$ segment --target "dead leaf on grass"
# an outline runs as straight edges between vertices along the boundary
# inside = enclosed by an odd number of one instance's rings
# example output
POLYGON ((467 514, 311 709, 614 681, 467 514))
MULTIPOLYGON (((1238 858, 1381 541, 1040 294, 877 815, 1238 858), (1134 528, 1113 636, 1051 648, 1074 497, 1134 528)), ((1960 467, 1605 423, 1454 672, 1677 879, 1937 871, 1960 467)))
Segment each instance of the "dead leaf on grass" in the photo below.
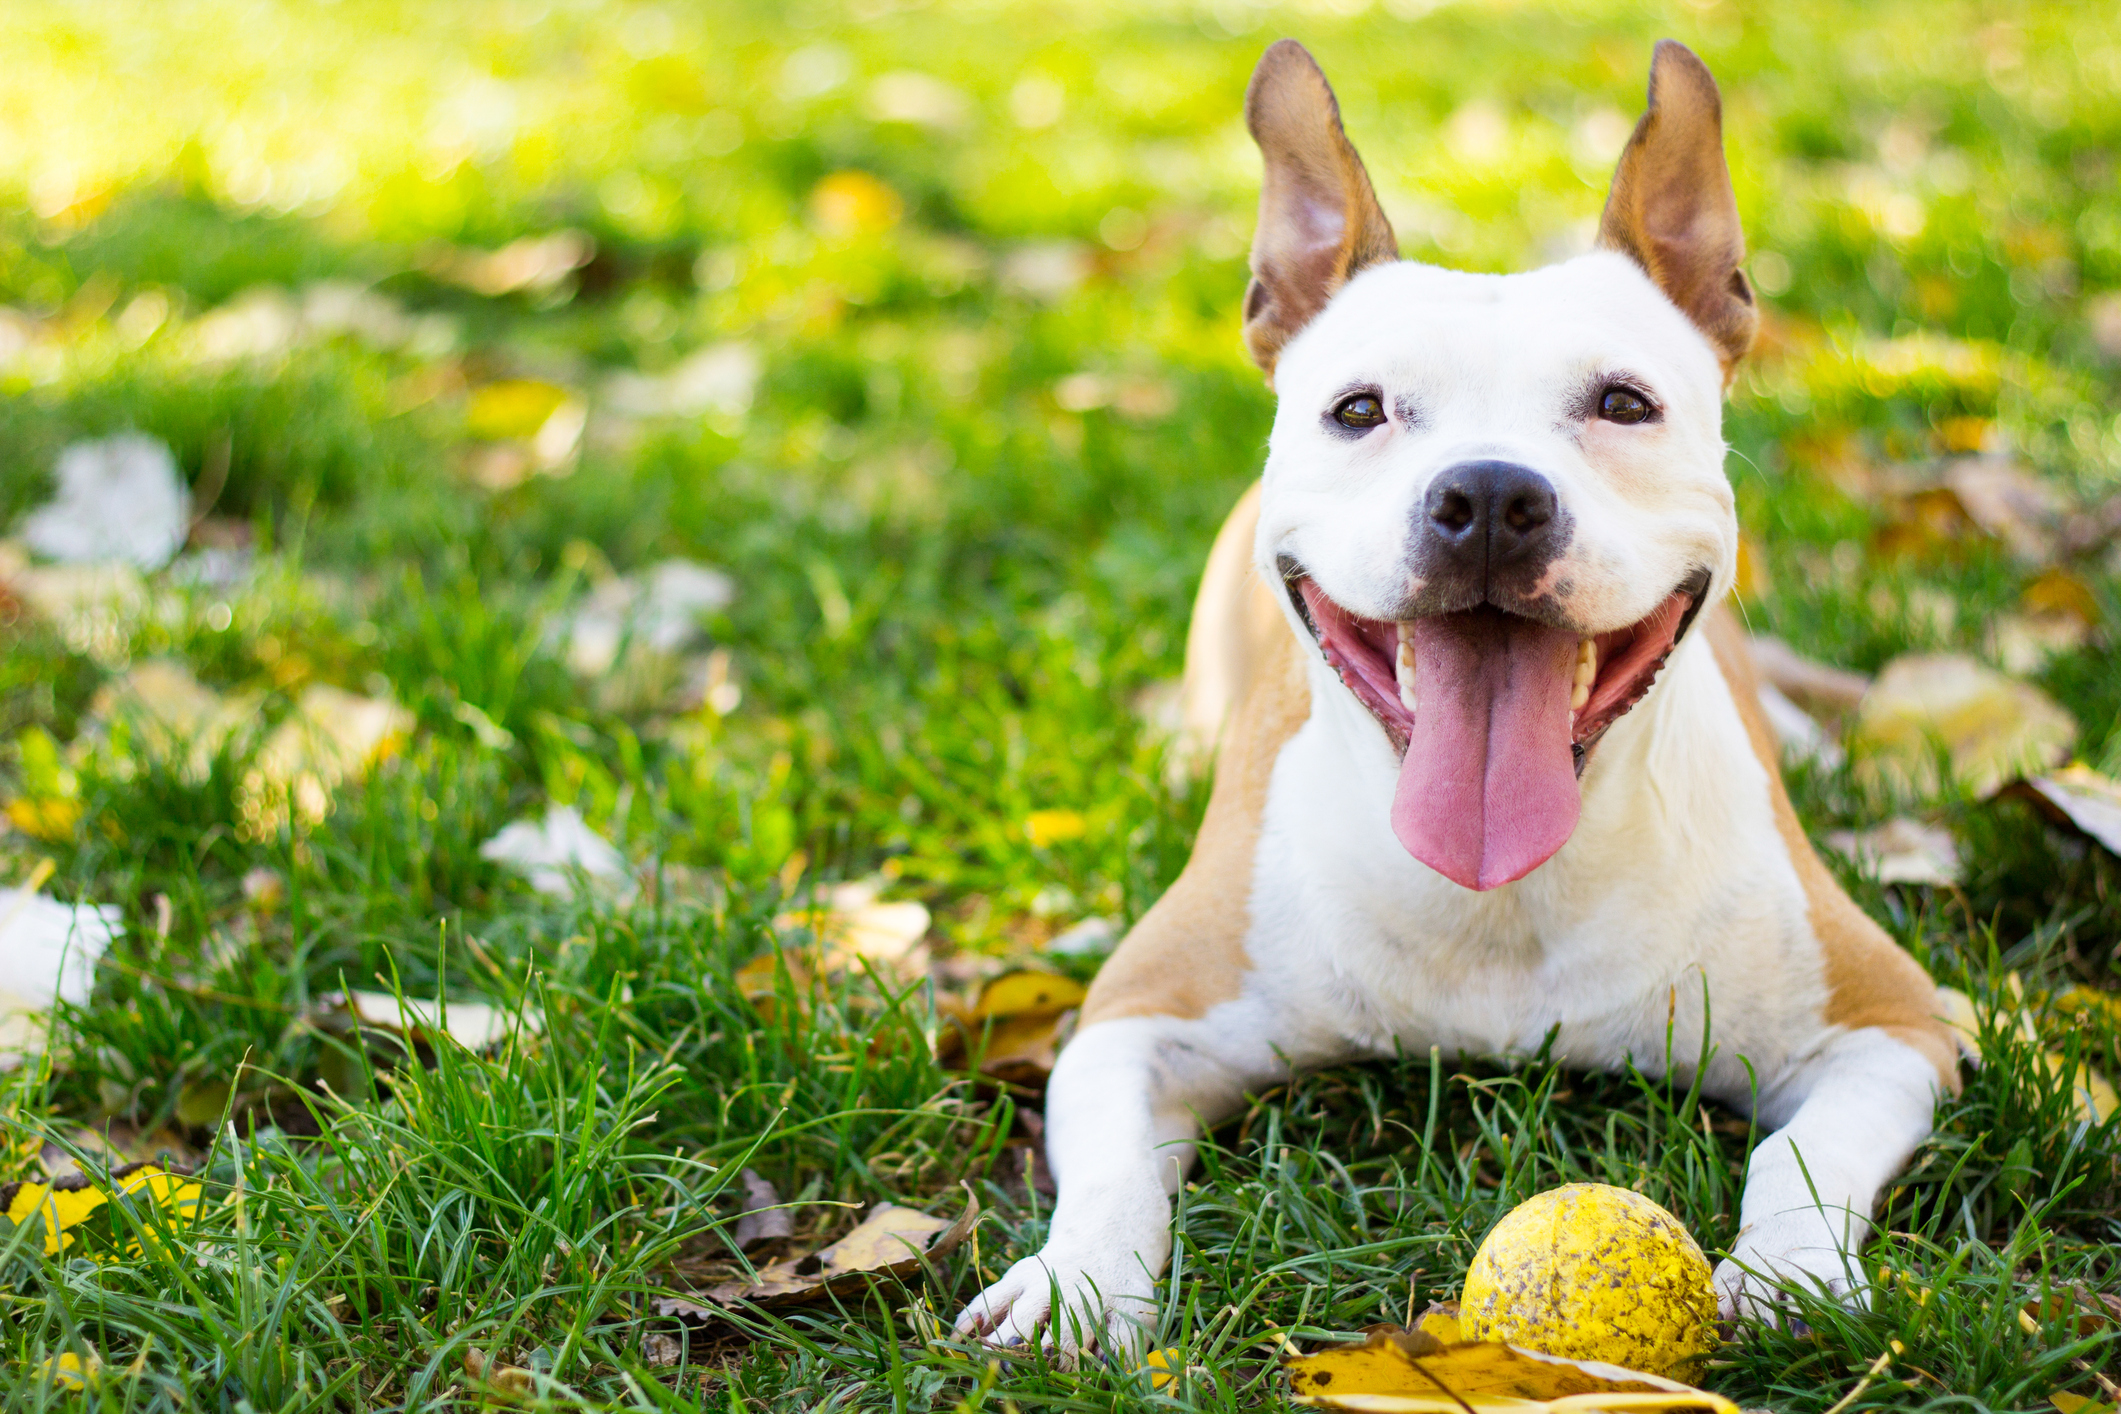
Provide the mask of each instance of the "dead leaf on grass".
POLYGON ((512 1401, 529 1397, 535 1388, 531 1370, 502 1363, 495 1357, 475 1347, 467 1350, 462 1363, 465 1376, 490 1396, 498 1396, 512 1401))
POLYGON ((0 890, 0 1071, 12 1069, 43 1042, 46 1015, 57 1001, 84 1007, 89 1001, 97 962, 121 931, 122 910, 114 905, 65 904, 37 890, 51 871, 48 864, 33 872, 25 887, 0 890))
MULTIPOLYGON (((103 1216, 114 1195, 126 1202, 141 1201, 168 1214, 172 1220, 195 1218, 202 1204, 202 1186, 195 1178, 169 1171, 157 1163, 138 1163, 114 1170, 101 1185, 84 1174, 47 1182, 20 1181, 0 1188, 0 1212, 16 1228, 33 1221, 41 1223, 44 1253, 54 1256, 73 1246, 84 1226, 103 1216)), ((121 1225, 111 1228, 111 1237, 122 1237, 128 1230, 121 1225)), ((137 1250, 137 1244, 127 1240, 127 1251, 137 1250)))
POLYGON ((1803 655, 1779 638, 1767 635, 1753 635, 1748 644, 1757 670, 1765 681, 1814 716, 1829 722, 1837 721, 1853 711, 1869 689, 1872 681, 1862 674, 1842 669, 1803 655))
POLYGON ((927 975, 928 955, 924 940, 932 922, 929 910, 917 901, 879 901, 884 879, 867 879, 819 889, 809 906, 784 912, 774 920, 778 930, 808 930, 822 948, 822 964, 828 972, 858 969, 864 959, 882 964, 887 971, 907 980, 927 975))
POLYGON ((1859 704, 1849 740, 1858 778, 1927 794, 1938 790, 1937 750, 1945 749, 1954 776, 1977 796, 1987 796, 2016 775, 2046 770, 2065 759, 2078 731, 2073 717, 2040 691, 1957 654, 1910 654, 1890 661, 1859 704))
POLYGON ((1896 817, 1865 831, 1835 831, 1825 835, 1825 843, 1849 858, 1881 884, 1916 884, 1947 888, 1959 882, 1961 863, 1953 836, 1947 830, 1905 817, 1896 817))
MULTIPOLYGON (((770 1307, 801 1304, 855 1291, 869 1283, 887 1277, 905 1279, 915 1275, 924 1260, 940 1259, 953 1251, 970 1231, 981 1210, 968 1185, 966 1207, 954 1222, 893 1203, 881 1203, 846 1237, 810 1255, 785 1259, 759 1268, 757 1282, 729 1281, 708 1290, 707 1299, 725 1306, 747 1303, 770 1307)), ((683 1314, 676 1311, 663 1311, 659 1301, 658 1314, 683 1314)))
POLYGON ((444 1007, 430 1000, 409 997, 401 998, 388 993, 357 990, 320 997, 310 1015, 327 1030, 347 1030, 365 1027, 428 1042, 444 1034, 469 1051, 481 1051, 500 1044, 518 1033, 537 1035, 542 1031, 542 1016, 534 1009, 505 1008, 477 1000, 449 1000, 444 1007))
POLYGON ((1374 1414, 1456 1414, 1482 1409, 1579 1414, 1612 1410, 1699 1410, 1719 1414, 1740 1414, 1732 1401, 1673 1380, 1605 1364, 1544 1355, 1498 1342, 1442 1342, 1426 1332, 1374 1326, 1363 1343, 1284 1359, 1295 1401, 1316 1407, 1370 1411, 1374 1414))
POLYGON ((2116 1414, 2116 1405, 2067 1392, 2059 1391, 2050 1394, 2049 1401, 2059 1414, 2116 1414))
POLYGON ((968 1008, 941 1004, 947 1024, 938 1033, 938 1057, 945 1065, 961 1065, 977 1053, 980 1072, 1016 1084, 1038 1086, 1051 1072, 1076 1012, 1088 994, 1081 984, 1059 974, 1026 970, 995 977, 983 987, 976 1003, 968 1008))
POLYGON ((330 812, 332 792, 343 782, 360 778, 373 765, 396 754, 414 727, 412 713, 388 699, 357 695, 317 682, 303 690, 294 712, 266 738, 238 791, 242 820, 238 833, 249 839, 263 839, 292 824, 314 828, 330 812))
POLYGON ((2011 786, 2009 791, 2031 799, 2051 819, 2079 830, 2111 852, 2121 856, 2121 784, 2081 763, 2075 763, 2049 774, 2022 779, 2011 786))
POLYGON ((775 1187, 749 1167, 740 1173, 746 1210, 737 1216, 732 1235, 739 1250, 749 1254, 770 1243, 791 1238, 793 1231, 791 1211, 783 1205, 775 1187))

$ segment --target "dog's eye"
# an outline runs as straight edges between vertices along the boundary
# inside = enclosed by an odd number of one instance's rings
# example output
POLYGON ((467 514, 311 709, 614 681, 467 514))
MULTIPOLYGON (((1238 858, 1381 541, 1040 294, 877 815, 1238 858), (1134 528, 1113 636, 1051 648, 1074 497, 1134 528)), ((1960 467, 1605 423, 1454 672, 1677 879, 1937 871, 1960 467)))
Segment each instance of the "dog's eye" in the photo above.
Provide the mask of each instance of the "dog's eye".
POLYGON ((1386 421, 1386 414, 1378 397, 1370 394, 1357 394, 1344 400, 1335 407, 1332 415, 1339 424, 1350 429, 1365 430, 1379 425, 1386 421))
POLYGON ((1610 387, 1603 393, 1598 414, 1605 420, 1623 424, 1639 424, 1651 416, 1650 404, 1639 394, 1624 387, 1610 387))

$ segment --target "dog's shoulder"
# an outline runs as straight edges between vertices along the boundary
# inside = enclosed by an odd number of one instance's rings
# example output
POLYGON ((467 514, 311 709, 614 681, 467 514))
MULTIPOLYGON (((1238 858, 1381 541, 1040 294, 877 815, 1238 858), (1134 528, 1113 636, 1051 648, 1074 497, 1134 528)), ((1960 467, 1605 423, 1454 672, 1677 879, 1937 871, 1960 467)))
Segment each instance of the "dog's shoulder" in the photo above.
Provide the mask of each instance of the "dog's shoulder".
POLYGON ((1250 926, 1254 864, 1270 778, 1282 747, 1310 715, 1311 699, 1298 644, 1252 560, 1260 494, 1256 484, 1237 505, 1219 533, 1203 576, 1189 634, 1183 702, 1186 737, 1178 749, 1215 752, 1215 782, 1189 863, 1170 889, 1137 923, 1096 978, 1084 1007, 1083 1023, 1133 1016, 1197 1017, 1238 996, 1251 965, 1244 942, 1250 926))
POLYGON ((1828 995, 1824 1020, 1845 1029, 1879 1028, 1914 1048, 1935 1066, 1947 1091, 1959 1090, 1956 1040, 1941 1017, 1935 985, 1921 966, 1847 895, 1811 846, 1782 782, 1776 737, 1760 705, 1759 681, 1744 634, 1727 605, 1710 610, 1702 626, 1745 726, 1751 748, 1767 774, 1776 825, 1806 896, 1809 925, 1819 944, 1828 995))

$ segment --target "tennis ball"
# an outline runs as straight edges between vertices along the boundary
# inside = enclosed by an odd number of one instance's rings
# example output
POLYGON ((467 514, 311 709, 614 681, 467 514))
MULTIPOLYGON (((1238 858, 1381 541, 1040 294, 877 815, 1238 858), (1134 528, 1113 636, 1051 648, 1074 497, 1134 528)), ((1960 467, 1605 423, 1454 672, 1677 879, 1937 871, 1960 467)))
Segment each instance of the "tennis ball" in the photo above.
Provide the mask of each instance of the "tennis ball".
POLYGON ((1716 1343, 1717 1307, 1709 1263, 1686 1227, 1663 1207, 1635 1192, 1602 1184, 1571 1184, 1544 1192, 1515 1207, 1488 1233, 1468 1271, 1462 1294, 1461 1325, 1467 1340, 1502 1340, 1544 1354, 1602 1362, 1678 1379, 1693 1378, 1716 1343))

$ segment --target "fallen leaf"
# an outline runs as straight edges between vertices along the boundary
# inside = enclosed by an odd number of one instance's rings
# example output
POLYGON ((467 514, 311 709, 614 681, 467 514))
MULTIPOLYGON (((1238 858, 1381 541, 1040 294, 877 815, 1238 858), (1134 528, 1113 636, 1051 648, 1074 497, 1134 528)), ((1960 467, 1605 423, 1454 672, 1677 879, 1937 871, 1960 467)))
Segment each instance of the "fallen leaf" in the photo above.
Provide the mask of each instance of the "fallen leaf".
POLYGON ((1361 1410, 1379 1414, 1462 1414, 1468 1408, 1582 1414, 1607 1410, 1702 1410, 1717 1414, 1739 1414, 1738 1406, 1723 1397, 1675 1381, 1611 1365, 1547 1356, 1498 1342, 1443 1343, 1419 1331, 1376 1326, 1362 1343, 1283 1359, 1297 1402, 1317 1407, 1361 1410))
POLYGON ((2048 768, 2064 760, 2078 730, 2073 718, 2038 689, 2005 676, 1959 654, 1922 654, 1902 656, 1889 662, 1859 704, 1849 740, 1858 778, 1927 794, 1939 789, 1936 754, 1940 746, 1946 751, 1955 778, 1976 795, 1987 796, 2015 775, 2048 768))
POLYGON ((191 518, 191 497, 168 447, 157 439, 132 432, 101 440, 73 443, 61 452, 53 474, 58 486, 54 500, 30 512, 22 524, 22 537, 32 550, 48 559, 77 564, 117 562, 152 571, 166 565, 184 544, 191 518))
POLYGON ((683 1354, 683 1345, 675 1336, 659 1332, 650 1332, 643 1335, 642 1350, 643 1363, 652 1368, 668 1367, 679 1364, 683 1354))
MULTIPOLYGON (((196 1217, 203 1199, 199 1181, 167 1170, 161 1164, 151 1162, 134 1164, 113 1171, 102 1185, 82 1174, 46 1183, 20 1181, 0 1187, 0 1211, 16 1228, 33 1220, 41 1224, 45 1255, 56 1255, 73 1246, 85 1227, 108 1206, 114 1194, 122 1201, 138 1199, 178 1220, 196 1217)), ((111 1229, 113 1238, 130 1231, 122 1226, 111 1229)), ((126 1250, 138 1250, 129 1241, 126 1250)))
POLYGON ((357 990, 321 997, 310 1015, 329 1030, 368 1027, 431 1043, 434 1038, 445 1034, 469 1051, 482 1051, 502 1043, 519 1034, 541 1035, 543 1019, 537 1010, 498 1007, 483 1001, 452 998, 442 1005, 430 1000, 373 991, 357 990))
POLYGON ((1030 812, 1024 819, 1025 835, 1035 847, 1044 848, 1056 843, 1083 837, 1089 827, 1083 813, 1067 809, 1044 809, 1030 812))
POLYGON ((724 571, 689 560, 670 558, 634 575, 610 577, 599 583, 580 607, 555 625, 568 667, 579 677, 600 681, 600 694, 617 703, 649 695, 664 677, 674 685, 682 675, 676 656, 701 635, 701 617, 727 607, 735 598, 735 583, 724 571))
POLYGON ((1828 769, 1835 769, 1845 762, 1845 753, 1815 718, 1771 683, 1764 681, 1759 686, 1758 696, 1762 710, 1784 753, 1797 760, 1816 762, 1828 769))
POLYGON ((925 1260, 940 1259, 953 1251, 970 1231, 979 1213, 979 1202, 966 1185, 967 1206, 954 1222, 890 1203, 879 1204, 853 1231, 837 1242, 810 1255, 778 1261, 757 1269, 757 1282, 730 1281, 709 1290, 708 1299, 725 1306, 742 1302, 771 1307, 806 1303, 835 1294, 846 1294, 882 1277, 910 1278, 925 1260))
POLYGON ((314 828, 330 812, 332 792, 345 781, 360 779, 372 765, 397 753, 414 726, 413 714, 390 700, 356 695, 319 682, 304 688, 293 713, 267 737, 246 773, 238 793, 245 837, 260 840, 293 823, 314 828))
POLYGON ((1151 1351, 1143 1359, 1141 1370, 1149 1374, 1151 1389, 1161 1391, 1173 1385, 1184 1371, 1184 1352, 1175 1346, 1151 1351))
POLYGON ((2038 672, 2054 657, 2084 647, 2092 638, 2092 627, 2081 619, 2066 614, 1996 614, 1986 626, 1986 650, 2006 673, 2023 676, 2038 672))
POLYGON ((525 236, 491 251, 437 244, 421 251, 421 267, 438 278, 491 298, 524 290, 534 294, 554 290, 575 271, 589 264, 596 254, 596 242, 585 232, 565 228, 537 236, 525 236))
POLYGON ((2115 1405, 2067 1392, 2057 1391, 2049 1395, 2049 1401, 2059 1414, 2115 1414, 2115 1405))
POLYGON ((944 1005, 940 1008, 949 1024, 939 1030, 937 1041, 938 1058, 944 1065, 962 1065, 976 1052, 981 1073, 1012 1083, 1036 1088, 1051 1073, 1074 1016, 1087 994, 1081 984, 1054 973, 1027 970, 1008 973, 988 981, 971 1007, 944 1005))
POLYGON ((84 1390, 100 1375, 101 1361, 92 1355, 84 1362, 81 1357, 70 1351, 46 1359, 39 1367, 39 1371, 56 1385, 75 1390, 84 1390))
POLYGON ((1059 933, 1044 945, 1043 951, 1054 956, 1101 956, 1112 951, 1121 936, 1122 926, 1118 920, 1103 916, 1093 916, 1082 920, 1059 933))
POLYGON ((1872 684, 1868 677, 1806 657, 1776 637, 1761 635, 1749 639, 1750 653, 1763 680, 1814 716, 1834 723, 1856 708, 1872 684))
POLYGON ((46 1015, 56 1001, 84 1007, 90 1000, 96 964, 121 931, 122 910, 116 905, 63 904, 36 890, 46 869, 33 876, 28 887, 0 890, 0 1070, 11 1069, 42 1042, 46 1015))
MULTIPOLYGON (((2121 1094, 2087 1062, 2080 1062, 2071 1074, 2066 1057, 2053 1050, 2044 1050, 2041 1061, 2051 1076, 2067 1079, 2071 1089, 2073 1117, 2084 1124, 2102 1124, 2121 1108, 2121 1094)), ((2036 1008, 2051 1007, 2069 1014, 2085 1007, 2082 988, 2052 999, 2039 994, 2028 996, 2019 975, 2011 972, 2006 979, 2012 1001, 1999 1004, 1998 1018, 2013 1029, 2021 1041, 2037 1047, 2046 1044, 2033 1015, 2036 1008)), ((1978 1068, 1983 1062, 1979 1011, 1971 999, 1954 988, 1938 987, 1939 1017, 1954 1031, 1963 1057, 1978 1068)))
POLYGON ((574 806, 551 806, 541 821, 520 820, 510 823, 479 847, 479 857, 502 865, 526 877, 536 892, 559 898, 574 898, 583 885, 621 898, 630 897, 634 887, 624 859, 615 846, 591 829, 574 806))
POLYGON ((1827 844, 1845 856, 1881 884, 1917 884, 1948 888, 1959 881, 1961 866, 1955 840, 1947 830, 1905 817, 1895 817, 1867 831, 1834 831, 1824 837, 1827 844))
POLYGON ((502 1363, 495 1357, 473 1346, 468 1349, 462 1363, 465 1375, 486 1392, 512 1401, 525 1398, 534 1392, 534 1379, 531 1370, 502 1363))
POLYGON ((980 1019, 1033 1015, 1052 1016, 1081 1005, 1087 995, 1086 988, 1072 979, 1056 974, 1026 970, 1010 973, 994 979, 984 986, 971 1014, 980 1019))
POLYGON ((739 1251, 750 1253, 774 1241, 786 1240, 793 1235, 792 1213, 785 1207, 773 1185, 748 1167, 740 1172, 746 1210, 737 1216, 732 1235, 739 1251))
POLYGON ((2024 563, 2045 564, 2054 559, 2067 502, 2058 488, 2009 456, 1977 456, 1947 463, 1942 480, 1969 519, 1982 531, 2002 543, 2012 556, 2024 563))
POLYGON ((697 416, 714 413, 727 417, 739 416, 750 408, 763 367, 758 350, 748 342, 732 341, 699 348, 663 374, 622 373, 613 375, 603 386, 604 402, 620 411, 638 416, 697 416))
POLYGON ((133 745, 148 759, 179 765, 188 780, 204 780, 214 756, 240 727, 255 719, 261 700, 254 695, 231 700, 202 685, 183 663, 160 658, 136 665, 98 691, 89 708, 92 718, 105 723, 125 722, 133 745))
POLYGON ((928 954, 922 944, 933 921, 927 907, 915 901, 878 901, 885 880, 868 878, 818 890, 807 907, 787 911, 775 917, 776 930, 808 930, 823 950, 822 961, 827 972, 857 968, 863 958, 883 963, 903 977, 926 975, 928 954))
POLYGON ((1443 1345, 1460 1344, 1463 1339, 1460 1323, 1460 1305, 1455 1302, 1433 1302, 1417 1321, 1414 1329, 1443 1345))
POLYGON ((2111 852, 2121 856, 2121 784, 2080 763, 2075 763, 2049 774, 2022 779, 2010 788, 2012 793, 2029 797, 2052 819, 2081 831, 2111 852))

